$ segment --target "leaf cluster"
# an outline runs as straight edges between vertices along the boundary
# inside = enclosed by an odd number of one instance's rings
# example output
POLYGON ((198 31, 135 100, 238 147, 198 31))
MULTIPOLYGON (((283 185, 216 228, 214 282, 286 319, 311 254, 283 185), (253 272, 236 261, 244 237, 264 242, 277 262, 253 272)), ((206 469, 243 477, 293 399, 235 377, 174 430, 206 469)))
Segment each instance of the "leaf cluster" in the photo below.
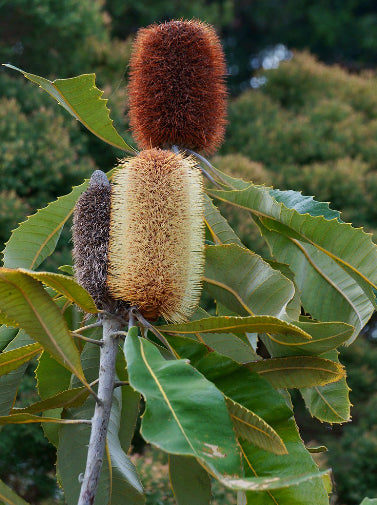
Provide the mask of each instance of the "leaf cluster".
MULTIPOLYGON (((144 502, 142 485, 128 454, 138 415, 141 394, 146 405, 140 429, 144 439, 170 455, 170 478, 177 503, 183 504, 189 487, 192 502, 210 503, 210 476, 239 494, 244 503, 328 504, 328 472, 320 471, 303 443, 294 419, 289 389, 298 389, 311 415, 329 423, 344 423, 351 418, 345 371, 338 358, 338 348, 353 341, 372 314, 376 303, 373 290, 377 285, 377 248, 366 233, 344 222, 328 205, 294 191, 280 191, 234 178, 211 167, 221 189, 208 188, 204 218, 211 243, 207 247, 203 290, 217 308, 212 316, 201 306, 188 323, 174 325, 150 324, 131 327, 117 357, 116 374, 121 386, 114 390, 105 457, 97 495, 98 503, 125 500, 132 505, 144 502), (246 247, 211 200, 226 202, 255 221, 274 258, 268 262, 246 247)), ((36 270, 53 251, 79 195, 87 188, 85 182, 29 218, 14 231, 3 252, 4 261, 0 273, 0 315, 3 350, 0 363, 0 424, 41 423, 50 442, 57 447, 57 473, 68 505, 76 503, 80 488, 78 476, 84 470, 98 378, 100 333, 97 324, 91 324, 99 312, 89 294, 75 282, 66 265, 60 274, 36 270), (12 404, 29 359, 42 352, 36 373, 40 400, 18 410, 12 404), (87 323, 76 307, 88 314, 87 323)), ((72 115, 103 140, 124 150, 129 148, 110 122, 108 110, 91 74, 54 82, 20 71, 47 91, 72 115)))

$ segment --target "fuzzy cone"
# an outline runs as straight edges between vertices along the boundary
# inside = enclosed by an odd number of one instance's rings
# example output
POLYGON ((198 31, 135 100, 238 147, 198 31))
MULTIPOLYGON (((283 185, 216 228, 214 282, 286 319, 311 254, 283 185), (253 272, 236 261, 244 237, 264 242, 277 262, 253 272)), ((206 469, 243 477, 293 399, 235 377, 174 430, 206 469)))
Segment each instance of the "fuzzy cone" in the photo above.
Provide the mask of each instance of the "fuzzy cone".
POLYGON ((110 229, 107 282, 109 291, 114 298, 124 300, 137 307, 147 319, 153 320, 161 316, 169 321, 178 322, 185 321, 191 315, 199 301, 201 289, 201 278, 204 266, 204 232, 202 176, 193 160, 171 152, 158 149, 151 149, 140 153, 137 157, 123 160, 112 181, 110 229))
POLYGON ((129 101, 129 114, 131 127, 134 136, 140 148, 147 149, 153 147, 169 148, 173 145, 210 154, 217 150, 224 137, 226 108, 226 94, 225 80, 226 68, 224 55, 219 38, 211 26, 196 20, 188 21, 172 21, 161 24, 155 24, 138 31, 130 62, 129 101))
POLYGON ((74 209, 72 230, 74 266, 76 281, 89 292, 95 301, 98 308, 108 310, 115 313, 120 312, 125 308, 125 304, 114 299, 110 294, 107 286, 108 252, 110 219, 111 187, 106 175, 101 170, 96 170, 93 174, 87 189, 79 198, 74 209))

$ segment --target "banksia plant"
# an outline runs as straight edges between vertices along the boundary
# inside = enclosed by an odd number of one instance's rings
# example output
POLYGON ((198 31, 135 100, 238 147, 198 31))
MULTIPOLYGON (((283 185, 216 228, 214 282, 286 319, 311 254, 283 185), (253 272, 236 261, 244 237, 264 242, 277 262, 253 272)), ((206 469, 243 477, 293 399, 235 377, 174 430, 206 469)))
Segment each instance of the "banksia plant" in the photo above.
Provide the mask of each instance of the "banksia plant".
POLYGON ((111 185, 103 171, 96 170, 92 176, 88 188, 77 201, 73 216, 72 234, 73 238, 73 254, 76 279, 92 296, 99 308, 111 310, 115 304, 108 291, 106 282, 107 274, 107 263, 109 236, 111 185))
POLYGON ((151 149, 140 153, 137 157, 125 159, 121 162, 110 186, 105 175, 94 174, 88 189, 80 198, 75 208, 73 234, 76 278, 92 295, 100 307, 122 310, 121 303, 137 307, 144 317, 154 320, 161 316, 169 321, 178 322, 187 320, 199 302, 204 258, 204 234, 202 176, 192 159, 165 150, 151 149))
POLYGON ((224 81, 226 70, 225 60, 220 41, 213 27, 196 20, 188 21, 172 21, 161 24, 154 24, 138 31, 130 61, 129 102, 129 115, 132 132, 140 148, 160 147, 165 148, 174 145, 210 154, 216 151, 224 138, 226 106, 226 89, 224 81))

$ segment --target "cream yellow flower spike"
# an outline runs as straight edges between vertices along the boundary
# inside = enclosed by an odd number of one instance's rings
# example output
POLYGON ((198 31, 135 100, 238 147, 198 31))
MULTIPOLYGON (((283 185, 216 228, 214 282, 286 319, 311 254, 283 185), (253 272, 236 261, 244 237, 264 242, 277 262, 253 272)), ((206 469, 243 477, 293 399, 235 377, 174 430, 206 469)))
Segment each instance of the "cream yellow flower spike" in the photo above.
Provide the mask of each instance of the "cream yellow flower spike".
POLYGON ((185 322, 195 309, 199 301, 201 290, 201 279, 204 267, 204 208, 202 175, 192 159, 160 149, 152 149, 141 152, 137 157, 125 159, 121 162, 112 182, 107 284, 110 293, 116 299, 121 299, 138 307, 145 318, 153 320, 161 316, 172 322, 185 322))

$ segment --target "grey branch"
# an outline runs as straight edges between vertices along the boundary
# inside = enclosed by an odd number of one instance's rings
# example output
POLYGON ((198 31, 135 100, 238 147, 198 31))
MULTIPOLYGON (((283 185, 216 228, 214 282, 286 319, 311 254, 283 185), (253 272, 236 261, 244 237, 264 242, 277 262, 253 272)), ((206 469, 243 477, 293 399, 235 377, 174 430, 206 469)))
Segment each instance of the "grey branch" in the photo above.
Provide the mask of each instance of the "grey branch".
POLYGON ((105 316, 103 318, 103 345, 100 351, 100 361, 98 387, 98 396, 99 400, 96 404, 93 418, 85 472, 82 483, 78 505, 93 505, 95 498, 101 470, 106 441, 107 432, 110 415, 115 379, 115 371, 116 357, 118 346, 118 339, 113 337, 112 334, 120 330, 122 326, 120 321, 116 318, 105 316))

